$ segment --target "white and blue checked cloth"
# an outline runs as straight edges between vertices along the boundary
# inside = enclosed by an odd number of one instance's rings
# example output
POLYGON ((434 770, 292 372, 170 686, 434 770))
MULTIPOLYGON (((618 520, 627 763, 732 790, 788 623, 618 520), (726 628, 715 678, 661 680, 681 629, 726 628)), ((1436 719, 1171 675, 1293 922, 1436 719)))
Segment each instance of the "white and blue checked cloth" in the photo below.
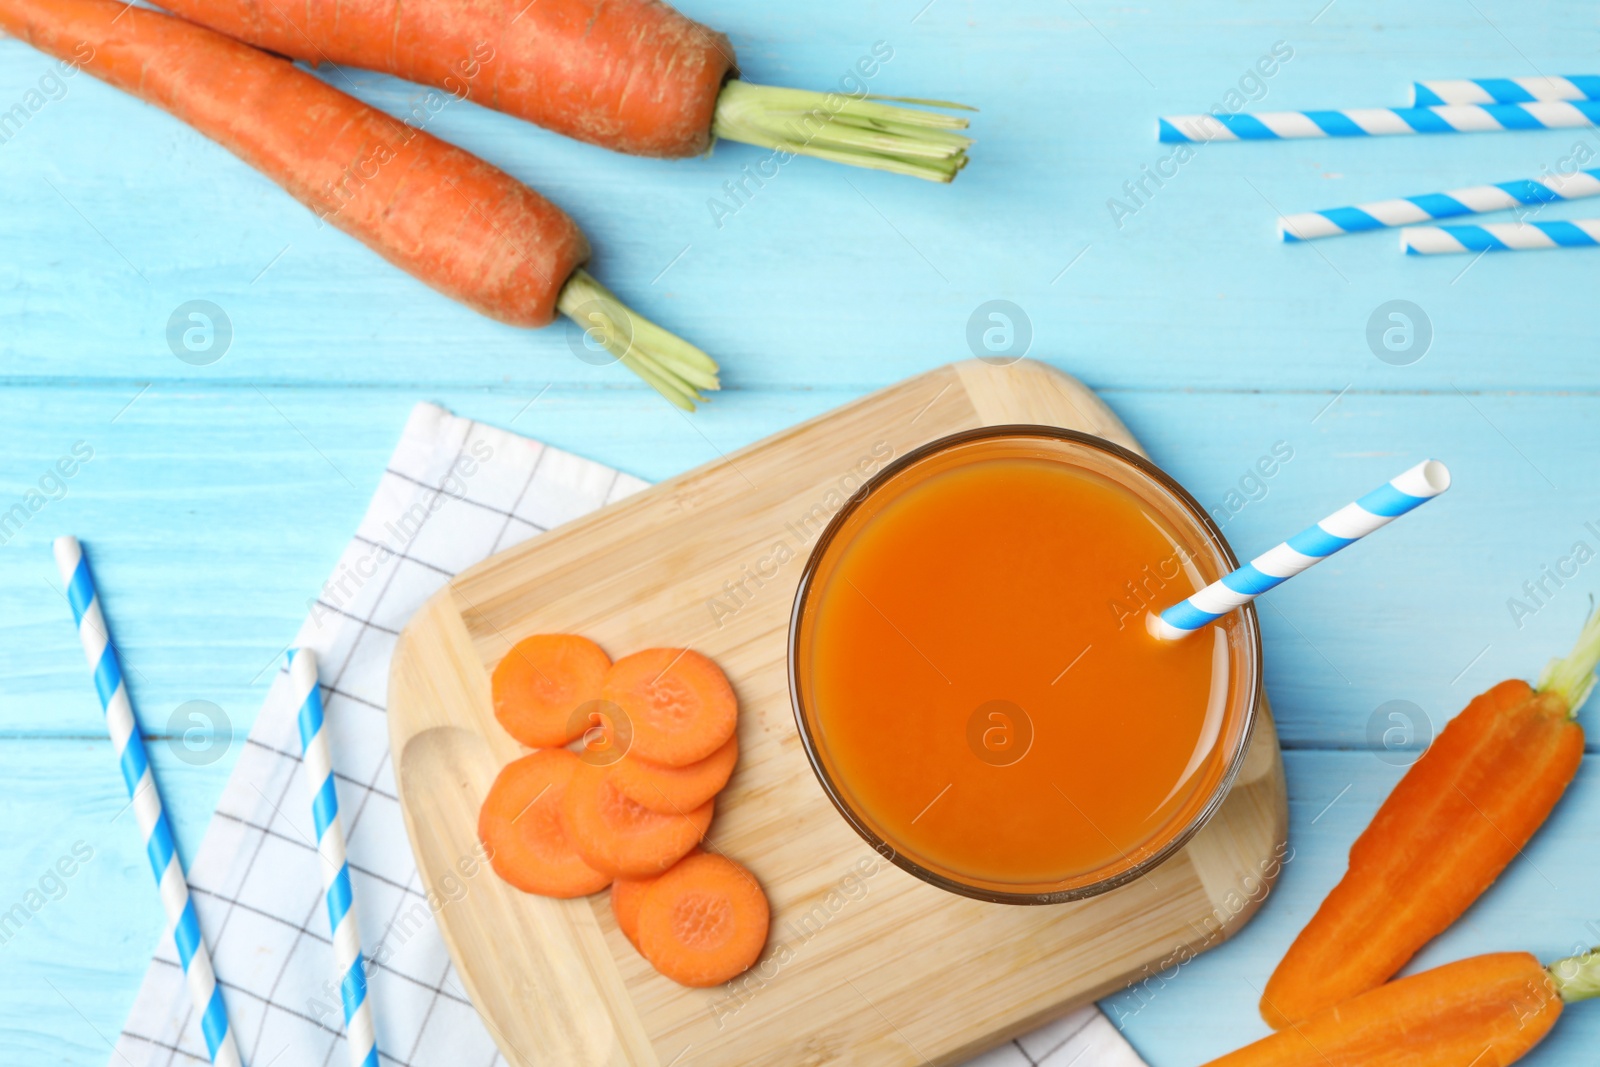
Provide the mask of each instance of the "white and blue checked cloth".
MULTIPOLYGON (((369 984, 382 1063, 388 1067, 484 1067, 504 1063, 448 960, 433 914, 449 900, 424 896, 395 796, 385 716, 387 674, 395 637, 412 612, 457 572, 511 545, 646 486, 636 478, 516 435, 470 422, 426 403, 415 408, 367 513, 292 645, 317 652, 362 945, 375 964, 369 984)), ((328 1067, 345 1061, 342 1002, 333 974, 329 931, 289 678, 281 670, 235 766, 188 876, 247 1067, 328 1067)), ((110 1062, 110 1067, 202 1067, 207 1051, 170 938, 163 938, 110 1062)), ((1143 1067, 1143 1062, 1100 1011, 1089 1007, 980 1057, 971 1067, 1143 1067)))

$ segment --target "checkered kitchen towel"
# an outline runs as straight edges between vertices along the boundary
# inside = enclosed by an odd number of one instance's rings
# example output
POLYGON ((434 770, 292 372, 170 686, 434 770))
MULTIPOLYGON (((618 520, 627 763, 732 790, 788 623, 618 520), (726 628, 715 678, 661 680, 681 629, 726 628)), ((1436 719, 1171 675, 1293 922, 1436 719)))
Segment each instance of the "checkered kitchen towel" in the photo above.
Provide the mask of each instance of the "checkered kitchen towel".
MULTIPOLYGON (((645 487, 638 479, 528 439, 453 416, 424 403, 414 410, 362 524, 315 601, 294 645, 317 651, 363 946, 375 963, 370 988, 383 1064, 416 1067, 485 1067, 504 1063, 450 964, 414 862, 395 793, 385 717, 388 668, 395 640, 410 615, 456 573, 496 552, 645 487)), ((188 875, 245 1062, 253 1067, 327 1067, 347 1061, 319 870, 287 674, 280 671, 246 743, 188 875)), ((160 943, 110 1063, 115 1067, 207 1064, 203 1035, 189 1003, 171 936, 160 943)), ((1142 1067, 1141 1061, 1100 1012, 1090 1007, 974 1061, 984 1067, 1142 1067)))

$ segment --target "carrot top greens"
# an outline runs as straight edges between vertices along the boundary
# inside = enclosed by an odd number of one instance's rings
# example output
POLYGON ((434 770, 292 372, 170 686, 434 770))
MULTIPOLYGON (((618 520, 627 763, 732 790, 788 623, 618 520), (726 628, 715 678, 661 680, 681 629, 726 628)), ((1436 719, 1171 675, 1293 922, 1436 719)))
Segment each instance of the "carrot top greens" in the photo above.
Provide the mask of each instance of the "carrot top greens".
POLYGON ((713 135, 762 147, 941 182, 950 182, 965 165, 972 139, 955 131, 967 129, 968 119, 918 108, 975 110, 956 103, 908 98, 870 96, 856 97, 840 93, 768 87, 733 79, 724 86, 717 102, 713 124, 713 135), (915 104, 919 108, 901 107, 893 104, 915 104))
POLYGON ((1562 1000, 1568 1004, 1600 996, 1600 947, 1580 956, 1564 959, 1550 965, 1547 969, 1562 1000))
POLYGON ((1584 626, 1571 652, 1566 657, 1551 660, 1540 676, 1537 687, 1541 692, 1556 692, 1564 698, 1570 714, 1575 716, 1589 695, 1595 684, 1595 670, 1600 661, 1600 610, 1594 610, 1584 626))
POLYGON ((674 405, 686 411, 693 411, 696 403, 706 400, 700 390, 719 390, 718 365, 703 351, 634 312, 581 267, 573 272, 559 294, 556 306, 592 338, 674 405))

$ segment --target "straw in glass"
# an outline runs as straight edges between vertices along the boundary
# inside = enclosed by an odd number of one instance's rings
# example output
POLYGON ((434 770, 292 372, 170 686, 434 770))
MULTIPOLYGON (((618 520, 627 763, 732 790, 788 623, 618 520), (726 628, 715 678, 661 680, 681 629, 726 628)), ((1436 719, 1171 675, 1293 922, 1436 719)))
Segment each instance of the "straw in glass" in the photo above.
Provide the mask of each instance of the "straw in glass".
POLYGON ((1149 631, 1166 641, 1181 638, 1250 602, 1258 596, 1444 492, 1450 486, 1450 474, 1443 463, 1427 459, 1386 483, 1165 611, 1148 616, 1149 631))

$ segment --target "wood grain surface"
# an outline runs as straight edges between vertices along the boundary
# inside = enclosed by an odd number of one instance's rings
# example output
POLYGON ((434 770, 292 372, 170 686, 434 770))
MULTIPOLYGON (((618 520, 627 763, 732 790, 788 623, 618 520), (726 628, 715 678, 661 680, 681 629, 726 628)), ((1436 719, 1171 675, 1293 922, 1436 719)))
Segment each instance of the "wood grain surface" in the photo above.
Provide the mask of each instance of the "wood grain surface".
POLYGON ((389 726, 399 794, 423 879, 431 888, 476 847, 477 811, 498 768, 525 752, 494 720, 488 676, 518 640, 540 631, 584 633, 616 654, 651 646, 692 647, 724 668, 740 700, 740 764, 722 795, 708 846, 740 860, 761 880, 773 909, 773 931, 762 959, 745 977, 709 990, 688 989, 656 973, 616 929, 605 893, 573 902, 530 896, 497 881, 437 916, 456 967, 507 1058, 520 1067, 692 1064, 720 1067, 794 1064, 955 1064, 1065 1013, 1069 1008, 1218 945, 1250 920, 1282 866, 1287 816, 1281 763, 1269 714, 1263 714, 1228 802, 1183 851, 1132 885, 1085 901, 1043 908, 996 905, 958 897, 921 882, 879 856, 839 817, 810 771, 790 710, 786 663, 788 617, 805 556, 838 504, 840 479, 961 429, 1026 421, 1083 430, 1136 449, 1137 441, 1098 398, 1069 376, 1032 360, 1001 366, 969 359, 890 386, 497 555, 459 575, 417 614, 397 643, 389 689, 389 726), (727 594, 777 543, 790 550, 772 574, 727 594), (975 988, 963 976, 972 969, 987 977, 975 988))
MULTIPOLYGON (((1241 552, 1260 549, 1430 453, 1457 476, 1450 495, 1263 599, 1268 689, 1286 750, 1293 858, 1256 920, 1225 946, 1101 1002, 1153 1067, 1187 1067, 1265 1032, 1254 1005, 1271 967, 1343 868, 1346 850, 1412 755, 1473 694, 1503 677, 1528 676, 1569 644, 1600 573, 1588 565, 1519 626, 1506 603, 1600 524, 1600 389, 1588 252, 1406 259, 1390 232, 1289 248, 1275 241, 1273 215, 1540 174, 1600 145, 1593 131, 1208 146, 1116 224, 1107 203, 1170 153, 1154 140, 1154 117, 1216 104, 1277 40, 1295 48, 1251 108, 1387 106, 1403 102, 1412 79, 1592 72, 1600 42, 1591 4, 1572 1, 1219 0, 1215 4, 943 0, 678 0, 688 14, 729 33, 753 81, 827 87, 879 39, 896 49, 873 89, 977 104, 975 162, 947 189, 796 160, 717 228, 706 204, 765 154, 724 144, 708 159, 666 163, 610 155, 467 104, 436 111, 426 127, 529 180, 577 217, 597 246, 595 273, 642 310, 719 357, 729 389, 688 421, 621 372, 576 360, 561 330, 531 334, 496 326, 424 289, 313 219, 268 182, 166 116, 80 77, 0 142, 0 481, 8 507, 81 439, 96 455, 0 552, 0 909, 17 901, 75 840, 91 843, 97 856, 25 930, 0 945, 0 1063, 103 1065, 164 926, 119 780, 49 554, 50 538, 69 531, 86 539, 183 853, 197 844, 280 654, 358 522, 413 403, 424 398, 659 481, 896 381, 969 354, 967 321, 985 300, 1013 300, 1031 319, 1031 353, 1090 384, 1156 458, 1210 508, 1244 502, 1223 528, 1241 552), (223 305, 236 330, 225 358, 203 367, 175 359, 164 334, 174 309, 193 298, 223 305), (1365 339, 1371 313, 1394 298, 1422 306, 1434 330, 1426 357, 1405 367, 1379 361, 1365 339), (181 762, 171 713, 189 699, 213 700, 231 718, 233 745, 205 766, 181 762), (1246 496, 1250 467, 1281 440, 1295 458, 1246 496), (1386 735, 1390 702, 1406 701, 1416 729, 1386 735)), ((1551 960, 1600 939, 1592 860, 1600 813, 1593 755, 1554 818, 1489 894, 1414 966, 1487 950, 1526 949, 1551 960)), ((1600 1037, 1600 1009, 1572 1010, 1527 1065, 1586 1063, 1600 1037)), ((428 105, 421 88, 388 78, 324 69, 324 76, 399 116, 428 105)), ((0 39, 0 111, 38 90, 48 62, 17 42, 0 39)), ((1048 1060, 1048 1034, 996 1064, 1048 1060)), ((1544 219, 1594 216, 1593 201, 1548 207, 1544 219)))

